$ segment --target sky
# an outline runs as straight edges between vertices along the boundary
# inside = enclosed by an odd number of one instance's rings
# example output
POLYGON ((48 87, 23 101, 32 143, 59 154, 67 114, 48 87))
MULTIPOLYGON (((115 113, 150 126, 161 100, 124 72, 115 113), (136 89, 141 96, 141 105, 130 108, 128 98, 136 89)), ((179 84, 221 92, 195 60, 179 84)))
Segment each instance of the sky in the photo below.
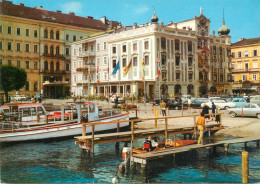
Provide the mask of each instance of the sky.
POLYGON ((96 19, 99 19, 105 15, 109 20, 114 20, 122 23, 123 26, 133 25, 135 21, 138 24, 145 24, 147 20, 150 22, 154 9, 159 19, 160 24, 162 20, 166 25, 169 21, 178 22, 187 20, 200 15, 200 7, 203 7, 203 14, 211 21, 210 28, 211 35, 213 30, 218 31, 222 24, 223 20, 223 8, 224 10, 225 23, 231 29, 230 34, 232 43, 237 42, 241 38, 253 38, 260 37, 260 0, 10 0, 15 4, 23 3, 26 6, 32 7, 41 6, 46 9, 52 11, 60 10, 65 13, 72 12, 79 16, 92 16, 96 19))

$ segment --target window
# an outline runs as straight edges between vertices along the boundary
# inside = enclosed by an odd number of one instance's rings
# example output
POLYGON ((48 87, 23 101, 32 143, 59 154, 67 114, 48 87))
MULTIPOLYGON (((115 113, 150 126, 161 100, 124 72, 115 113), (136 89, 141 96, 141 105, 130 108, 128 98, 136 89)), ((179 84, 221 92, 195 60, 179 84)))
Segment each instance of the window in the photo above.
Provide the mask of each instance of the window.
POLYGON ((58 61, 56 64, 56 71, 59 71, 60 69, 60 65, 58 61))
POLYGON ((0 41, 0 50, 4 49, 3 48, 2 41, 0 41))
POLYGON ((232 69, 235 69, 235 63, 232 63, 232 69))
POLYGON ((74 49, 74 55, 76 55, 76 49, 74 49))
POLYGON ((189 80, 192 80, 193 77, 193 73, 189 73, 188 76, 189 80))
POLYGON ((54 53, 54 47, 52 45, 50 48, 50 54, 53 55, 54 53))
POLYGON ((89 46, 92 47, 90 49, 92 53, 94 50, 94 46, 93 45, 89 46))
POLYGON ((148 66, 149 64, 149 56, 145 56, 144 61, 145 65, 148 66))
POLYGON ((252 77, 253 80, 257 80, 257 75, 255 74, 253 74, 252 77))
POLYGON ((8 60, 8 65, 12 65, 12 60, 8 60))
POLYGON ((247 76, 245 75, 244 74, 242 80, 245 81, 247 80, 247 76))
POLYGON ((74 34, 73 39, 73 41, 76 41, 76 36, 74 34))
POLYGON ((161 39, 161 49, 166 49, 166 39, 167 38, 163 37, 161 39))
POLYGON ((44 38, 48 38, 48 30, 44 30, 44 38))
POLYGON ((137 43, 134 43, 133 46, 133 51, 137 51, 137 43))
POLYGON ((59 50, 59 46, 57 46, 56 49, 56 55, 59 55, 60 54, 59 50))
POLYGON ((21 29, 19 28, 17 28, 17 35, 21 35, 21 29))
POLYGON ((235 54, 236 53, 232 52, 232 58, 235 58, 235 54))
POLYGON ((133 66, 137 66, 137 57, 134 57, 133 60, 133 66))
POLYGON ((56 40, 59 40, 59 35, 60 37, 59 32, 59 31, 56 31, 56 40))
POLYGON ((74 75, 74 82, 76 82, 76 75, 74 75))
POLYGON ((50 32, 50 39, 53 39, 54 37, 54 33, 52 29, 50 32))
POLYGON ((82 37, 84 36, 80 36, 80 39, 84 38, 82 37))
POLYGON ((258 61, 253 61, 253 68, 258 68, 258 61))
POLYGON ((126 52, 126 45, 123 45, 122 47, 122 51, 125 52, 126 52))
POLYGON ((69 41, 69 35, 67 33, 66 37, 66 41, 69 41))
POLYGON ((161 63, 162 65, 166 65, 166 54, 162 53, 161 59, 161 63))
POLYGON ((177 40, 179 39, 175 40, 175 50, 179 50, 179 40, 177 40))
POLYGON ((222 54, 222 47, 219 47, 219 52, 221 56, 222 54))
POLYGON ((29 83, 27 80, 25 87, 25 90, 28 91, 29 91, 29 86, 30 88, 29 83))
POLYGON ((44 47, 44 53, 47 54, 48 54, 48 46, 46 44, 44 47))
POLYGON ((24 51, 29 52, 29 48, 31 46, 28 44, 26 44, 26 50, 24 51))
POLYGON ((100 64, 100 57, 98 57, 97 60, 97 66, 101 65, 100 64))
POLYGON ((38 69, 38 62, 36 60, 34 63, 34 69, 38 69))
POLYGON ((17 48, 16 49, 17 51, 21 51, 21 45, 22 44, 18 43, 16 45, 17 48))
POLYGON ((34 83, 34 91, 38 91, 38 82, 36 80, 34 83))
POLYGON ((122 61, 122 67, 126 67, 126 58, 123 58, 122 61))
POLYGON ((113 70, 116 66, 116 60, 114 60, 113 59, 112 64, 113 70))
POLYGON ((21 67, 21 61, 19 60, 17 60, 17 67, 21 67))
POLYGON ((0 25, 0 33, 2 33, 2 25, 0 25))
POLYGON ((179 66, 180 64, 180 56, 176 56, 175 59, 176 57, 175 61, 176 59, 176 66, 179 66))
POLYGON ((30 62, 28 61, 26 61, 26 69, 29 69, 30 67, 30 62))
POLYGON ((29 29, 26 29, 26 36, 29 36, 29 29))
POLYGON ((193 58, 192 57, 188 57, 188 66, 191 67, 192 66, 192 62, 193 58))
POLYGON ((220 75, 220 82, 223 82, 224 78, 223 79, 223 75, 220 75))
POLYGON ((97 51, 99 51, 100 47, 99 48, 99 44, 97 44, 97 51))
POLYGON ((149 49, 149 42, 147 41, 144 42, 144 47, 145 49, 149 49))
POLYGON ((112 50, 115 55, 116 52, 116 47, 113 47, 112 50))
POLYGON ((0 66, 2 66, 3 62, 1 58, 0 61, 0 66))
POLYGON ((12 34, 12 27, 8 26, 8 32, 7 30, 8 34, 12 34))
POLYGON ((51 61, 50 66, 50 72, 52 72, 53 74, 54 70, 54 63, 55 62, 51 61))
POLYGON ((44 70, 48 70, 48 62, 46 60, 44 63, 44 70))
POLYGON ((69 50, 69 48, 66 48, 66 55, 70 55, 69 50))
POLYGON ((104 80, 107 80, 107 72, 104 72, 104 80))
POLYGON ((180 80, 180 72, 176 72, 176 80, 180 80))
POLYGON ((188 52, 192 52, 192 42, 190 41, 188 41, 188 52))
POLYGON ((245 51, 244 53, 245 57, 248 57, 248 51, 245 51))
POLYGON ((242 69, 242 63, 238 63, 237 66, 238 64, 237 69, 242 69))
POLYGON ((253 50, 253 56, 257 56, 257 50, 253 50))
POLYGON ((104 65, 107 65, 107 57, 102 58, 105 59, 103 61, 104 65))
POLYGON ((12 50, 12 46, 11 42, 8 42, 7 45, 7 50, 12 50))
POLYGON ((66 66, 66 71, 69 71, 70 67, 69 63, 67 63, 66 66))
POLYGON ((38 51, 38 45, 34 45, 34 53, 37 53, 38 51))
POLYGON ((34 37, 37 38, 38 37, 38 33, 37 30, 34 30, 34 37))
POLYGON ((240 59, 241 55, 241 52, 238 52, 238 56, 240 59))
POLYGON ((104 42, 104 50, 106 50, 106 42, 104 42))

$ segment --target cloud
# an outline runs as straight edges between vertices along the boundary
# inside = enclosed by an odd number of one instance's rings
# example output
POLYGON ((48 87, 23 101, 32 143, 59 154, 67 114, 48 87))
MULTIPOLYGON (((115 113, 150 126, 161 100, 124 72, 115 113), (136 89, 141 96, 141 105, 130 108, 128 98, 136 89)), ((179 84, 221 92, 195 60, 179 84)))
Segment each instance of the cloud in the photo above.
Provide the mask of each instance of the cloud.
POLYGON ((62 12, 66 13, 73 12, 76 14, 80 14, 82 10, 83 4, 80 2, 75 1, 71 1, 71 2, 64 3, 60 5, 62 12))
POLYGON ((142 14, 148 12, 150 9, 146 6, 142 6, 144 7, 139 7, 134 9, 135 13, 142 14))

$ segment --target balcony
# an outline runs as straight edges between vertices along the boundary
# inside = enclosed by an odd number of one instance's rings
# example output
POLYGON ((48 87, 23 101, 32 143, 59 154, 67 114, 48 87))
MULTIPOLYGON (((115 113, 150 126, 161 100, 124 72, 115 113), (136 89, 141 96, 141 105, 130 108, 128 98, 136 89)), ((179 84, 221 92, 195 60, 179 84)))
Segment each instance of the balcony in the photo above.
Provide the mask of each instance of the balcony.
POLYGON ((88 72, 90 68, 90 70, 91 74, 92 73, 96 71, 96 68, 94 64, 94 66, 92 65, 88 65, 90 66, 85 66, 76 68, 76 71, 81 72, 88 72))
POLYGON ((43 85, 45 86, 49 86, 62 85, 69 85, 71 84, 67 81, 54 81, 52 82, 48 81, 44 81, 43 85))
POLYGON ((81 57, 88 57, 92 56, 92 57, 96 55, 96 52, 94 51, 84 51, 78 55, 81 57))
POLYGON ((45 70, 41 70, 41 73, 44 74, 66 74, 66 71, 64 70, 49 70, 43 69, 45 70))
POLYGON ((60 59, 64 60, 66 58, 64 56, 59 54, 55 54, 43 53, 43 56, 52 58, 56 59, 60 59))
POLYGON ((233 68, 232 73, 244 73, 255 72, 259 72, 260 70, 260 68, 250 68, 248 69, 234 69, 233 68))

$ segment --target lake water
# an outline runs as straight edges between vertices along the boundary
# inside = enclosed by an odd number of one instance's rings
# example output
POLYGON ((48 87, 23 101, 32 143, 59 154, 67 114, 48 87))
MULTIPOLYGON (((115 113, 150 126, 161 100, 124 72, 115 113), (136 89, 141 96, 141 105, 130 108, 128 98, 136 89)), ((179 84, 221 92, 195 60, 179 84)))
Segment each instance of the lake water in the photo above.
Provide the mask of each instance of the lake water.
MULTIPOLYGON (((217 153, 214 157, 210 157, 209 153, 205 148, 198 151, 188 152, 184 154, 176 156, 175 161, 171 158, 167 158, 163 160, 153 162, 153 168, 149 174, 133 173, 122 175, 118 173, 118 166, 123 161, 121 152, 123 147, 123 143, 120 144, 120 151, 116 152, 114 144, 95 145, 95 156, 89 155, 77 147, 74 143, 74 138, 60 141, 39 142, 29 143, 23 143, 1 146, 1 183, 111 183, 113 177, 118 178, 119 182, 124 183, 142 182, 165 183, 181 182, 184 183, 196 183, 200 182, 211 183, 242 183, 241 168, 241 154, 244 149, 243 144, 230 145, 228 155, 225 155, 224 148, 218 148, 217 153)), ((256 143, 249 143, 246 149, 249 153, 249 182, 260 182, 260 150, 256 147, 256 143)), ((214 139, 222 140, 228 138, 223 136, 219 136, 214 139)), ((140 139, 138 144, 141 145, 142 141, 140 139)))

